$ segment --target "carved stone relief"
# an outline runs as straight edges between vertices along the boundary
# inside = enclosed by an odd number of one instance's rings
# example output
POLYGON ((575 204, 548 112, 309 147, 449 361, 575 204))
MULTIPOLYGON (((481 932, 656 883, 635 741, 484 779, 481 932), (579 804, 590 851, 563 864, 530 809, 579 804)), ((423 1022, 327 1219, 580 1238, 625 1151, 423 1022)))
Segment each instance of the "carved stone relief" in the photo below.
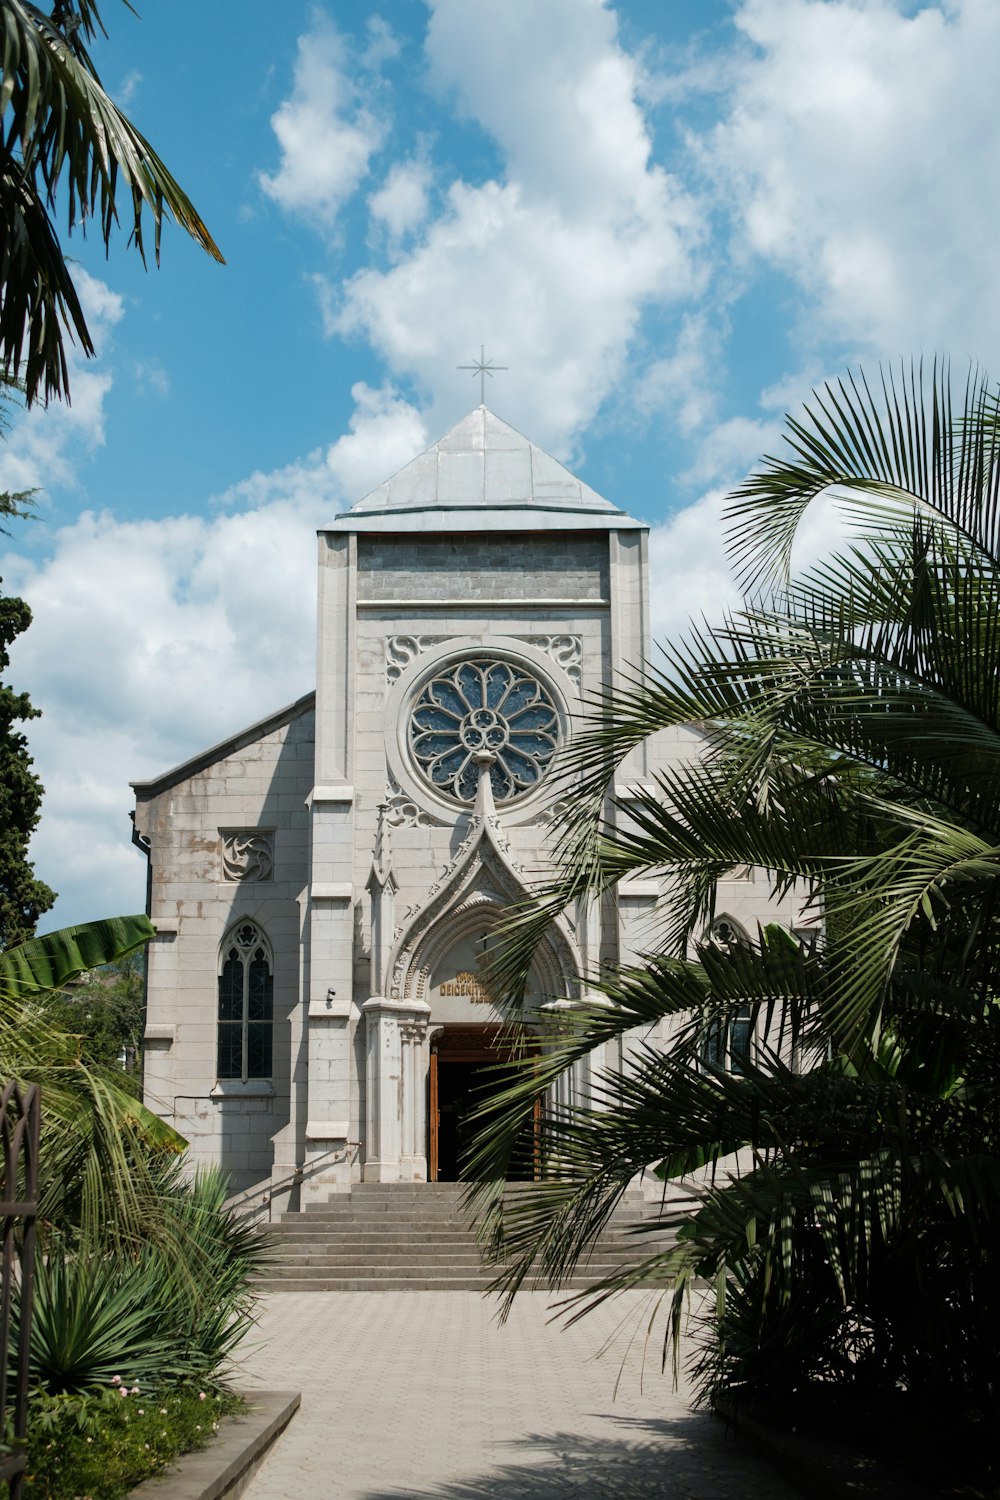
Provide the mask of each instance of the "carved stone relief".
POLYGON ((222 845, 222 863, 224 880, 235 882, 256 882, 272 880, 274 862, 272 833, 253 830, 220 830, 222 845))
POLYGON ((393 827, 407 826, 418 827, 438 826, 439 821, 419 806, 415 800, 401 788, 398 782, 390 774, 388 779, 385 803, 386 809, 385 815, 387 823, 393 827))
POLYGON ((539 812, 536 821, 540 827, 547 827, 556 826, 564 823, 578 805, 577 800, 572 798, 562 798, 550 804, 539 812))
POLYGON ((389 684, 395 683, 412 660, 432 647, 448 640, 447 636, 402 634, 385 638, 386 680, 389 684))
POLYGON ((579 693, 581 688, 582 674, 582 639, 579 635, 567 634, 555 634, 553 635, 523 635, 515 638, 532 645, 537 649, 546 653, 565 673, 579 693))

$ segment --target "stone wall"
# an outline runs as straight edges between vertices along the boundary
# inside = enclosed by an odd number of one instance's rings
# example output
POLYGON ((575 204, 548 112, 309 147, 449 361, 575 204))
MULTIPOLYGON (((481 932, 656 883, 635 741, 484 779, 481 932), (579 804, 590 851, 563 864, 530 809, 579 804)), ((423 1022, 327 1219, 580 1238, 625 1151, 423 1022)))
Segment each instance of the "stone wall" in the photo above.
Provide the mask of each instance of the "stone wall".
POLYGON ((359 536, 358 541, 358 596, 360 600, 451 599, 488 601, 513 599, 606 600, 608 587, 608 548, 606 536, 552 534, 548 536, 500 535, 493 537, 458 534, 451 538, 359 536))
POLYGON ((186 774, 137 787, 136 828, 149 841, 152 879, 151 916, 158 933, 149 950, 149 990, 144 1073, 145 1101, 191 1141, 191 1163, 216 1161, 230 1174, 235 1192, 271 1175, 274 1135, 288 1124, 295 1087, 304 1082, 297 1058, 301 1045, 301 904, 308 871, 308 800, 313 778, 313 715, 310 704, 247 743, 226 746, 218 757, 186 774), (236 922, 252 920, 268 938, 273 952, 274 1036, 271 1080, 216 1080, 219 947, 236 922))

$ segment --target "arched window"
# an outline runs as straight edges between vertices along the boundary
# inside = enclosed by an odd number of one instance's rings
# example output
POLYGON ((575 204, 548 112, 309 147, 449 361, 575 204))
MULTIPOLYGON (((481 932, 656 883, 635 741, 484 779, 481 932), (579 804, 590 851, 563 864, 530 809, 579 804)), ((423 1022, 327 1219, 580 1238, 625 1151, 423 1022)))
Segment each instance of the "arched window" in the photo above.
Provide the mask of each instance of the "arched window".
POLYGON ((227 935, 221 947, 218 986, 218 1036, 217 1075, 219 1079, 242 1080, 271 1078, 272 1070, 273 1015, 273 977, 270 945, 256 923, 245 921, 236 925, 227 935))
MULTIPOLYGON (((742 1003, 725 1017, 718 1017, 710 1023, 702 1048, 702 1060, 711 1068, 724 1070, 737 1075, 743 1074, 750 1059, 752 1036, 750 1004, 742 1003)), ((731 949, 739 945, 749 945, 750 940, 745 928, 726 913, 715 918, 708 935, 709 940, 719 947, 731 949)))

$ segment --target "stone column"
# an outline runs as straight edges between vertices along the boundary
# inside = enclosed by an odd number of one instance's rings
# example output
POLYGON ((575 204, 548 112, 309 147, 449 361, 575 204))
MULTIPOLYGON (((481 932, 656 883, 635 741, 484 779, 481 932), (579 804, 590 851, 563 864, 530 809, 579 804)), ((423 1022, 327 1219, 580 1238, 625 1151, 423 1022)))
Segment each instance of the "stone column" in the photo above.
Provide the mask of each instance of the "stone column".
POLYGON ((420 1015, 400 1025, 403 1067, 403 1093, 402 1100, 403 1122, 401 1145, 400 1179, 404 1181, 427 1181, 426 1131, 426 1082, 428 1066, 427 1035, 427 1015, 420 1015))
POLYGON ((390 1000, 383 996, 373 996, 361 1007, 366 1021, 366 1158, 364 1168, 364 1181, 389 1182, 413 1180, 418 1162, 422 1164, 422 1181, 426 1176, 426 1161, 422 1140, 424 1074, 422 1045, 431 1008, 423 1002, 390 1000), (404 1160, 404 1139, 408 1149, 404 1160))

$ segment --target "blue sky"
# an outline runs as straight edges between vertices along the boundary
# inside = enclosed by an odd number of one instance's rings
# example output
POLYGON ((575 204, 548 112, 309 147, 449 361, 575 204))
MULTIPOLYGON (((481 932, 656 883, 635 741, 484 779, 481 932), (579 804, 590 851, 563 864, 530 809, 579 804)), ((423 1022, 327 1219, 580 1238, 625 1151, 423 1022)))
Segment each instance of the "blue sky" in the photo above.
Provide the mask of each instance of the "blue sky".
MULTIPOLYGON (((718 532, 722 496, 777 439, 782 414, 845 364, 940 351, 996 369, 1000 318, 996 181, 1000 128, 994 103, 1000 8, 991 0, 923 4, 875 0, 393 0, 332 4, 145 0, 141 20, 107 0, 108 39, 94 53, 106 84, 152 141, 202 213, 228 261, 220 268, 168 226, 160 269, 144 270, 121 234, 107 259, 96 239, 72 239, 99 357, 73 363, 73 404, 19 418, 0 449, 0 487, 40 486, 40 522, 18 527, 3 563, 4 586, 30 600, 36 622, 15 648, 11 677, 45 712, 29 733, 47 799, 33 851, 38 872, 62 893, 44 927, 142 906, 144 869, 128 842, 129 780, 157 773, 312 686, 314 532, 477 404, 478 382, 455 369, 485 350, 510 371, 489 383, 487 403, 609 498, 650 522, 658 633, 733 595, 718 532)), ((814 549, 833 534, 821 517, 813 526, 814 549)))

